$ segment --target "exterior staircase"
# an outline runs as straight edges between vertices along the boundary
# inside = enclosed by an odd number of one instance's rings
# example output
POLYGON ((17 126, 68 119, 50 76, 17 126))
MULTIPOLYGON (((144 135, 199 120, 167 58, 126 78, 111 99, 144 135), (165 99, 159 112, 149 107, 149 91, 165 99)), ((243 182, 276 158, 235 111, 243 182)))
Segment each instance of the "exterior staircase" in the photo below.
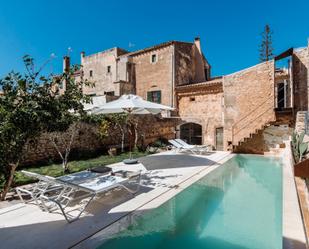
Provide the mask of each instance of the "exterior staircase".
POLYGON ((273 122, 276 121, 276 117, 274 107, 274 99, 273 95, 272 95, 259 105, 257 105, 250 111, 244 114, 241 118, 237 119, 235 123, 232 126, 232 141, 233 151, 238 151, 238 147, 240 147, 242 143, 247 142, 257 136, 262 130, 273 122))
POLYGON ((233 152, 243 153, 264 154, 266 151, 272 154, 276 154, 280 152, 280 145, 282 142, 274 145, 268 146, 265 143, 263 136, 264 130, 273 125, 278 126, 283 125, 291 127, 294 124, 293 119, 293 109, 291 108, 275 109, 273 105, 269 101, 265 101, 262 105, 255 109, 245 115, 235 123, 232 127, 232 144, 233 152))

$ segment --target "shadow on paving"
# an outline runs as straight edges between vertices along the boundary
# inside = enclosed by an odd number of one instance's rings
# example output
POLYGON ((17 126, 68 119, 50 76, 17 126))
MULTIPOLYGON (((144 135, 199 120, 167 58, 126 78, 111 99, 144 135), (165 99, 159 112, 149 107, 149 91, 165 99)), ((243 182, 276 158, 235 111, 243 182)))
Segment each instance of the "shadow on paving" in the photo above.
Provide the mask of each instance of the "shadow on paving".
POLYGON ((307 248, 306 244, 300 241, 285 237, 283 237, 283 249, 305 249, 307 248))
MULTIPOLYGON (((120 212, 111 212, 112 209, 134 198, 135 197, 126 191, 121 189, 116 190, 109 192, 109 194, 100 196, 89 204, 85 211, 89 215, 80 217, 80 219, 72 223, 67 223, 63 216, 61 216, 60 220, 52 221, 42 221, 33 215, 43 215, 47 213, 37 209, 31 213, 26 213, 22 214, 22 222, 16 226, 16 222, 10 223, 15 214, 13 210, 8 214, 0 215, 1 224, 5 227, 0 227, 0 249, 16 249, 26 249, 43 248, 47 249, 52 248, 68 248, 73 245, 103 229, 123 217, 132 212, 132 210, 123 210, 120 212), (13 217, 9 219, 9 215, 13 217)), ((139 191, 135 196, 149 192, 152 188, 142 186, 139 191)), ((61 214, 60 210, 58 209, 52 212, 55 214, 61 214)), ((58 215, 54 219, 59 219, 58 215)), ((27 204, 28 206, 33 204, 27 204)))
POLYGON ((172 155, 155 155, 143 157, 138 159, 140 163, 142 163, 147 170, 167 169, 172 168, 192 167, 205 166, 210 166, 216 163, 216 162, 206 158, 198 157, 190 155, 183 154, 178 154, 172 155))

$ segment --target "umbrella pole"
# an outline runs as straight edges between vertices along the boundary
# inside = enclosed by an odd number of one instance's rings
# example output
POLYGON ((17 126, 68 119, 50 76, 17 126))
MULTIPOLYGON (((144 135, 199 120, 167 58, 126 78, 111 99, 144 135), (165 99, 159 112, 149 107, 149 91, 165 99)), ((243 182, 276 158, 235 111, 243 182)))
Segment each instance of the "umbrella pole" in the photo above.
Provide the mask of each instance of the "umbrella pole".
MULTIPOLYGON (((132 134, 133 133, 129 132, 129 158, 131 161, 132 157, 132 134)), ((128 113, 127 121, 128 120, 131 114, 130 110, 128 113)), ((131 128, 129 125, 129 130, 131 128)))

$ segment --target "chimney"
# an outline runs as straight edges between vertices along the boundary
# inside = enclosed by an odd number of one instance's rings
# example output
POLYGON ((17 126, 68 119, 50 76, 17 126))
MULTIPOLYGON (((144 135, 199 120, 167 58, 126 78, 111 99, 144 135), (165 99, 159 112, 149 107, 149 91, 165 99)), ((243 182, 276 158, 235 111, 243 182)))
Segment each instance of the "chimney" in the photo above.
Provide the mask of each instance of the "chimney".
POLYGON ((70 68, 70 57, 68 56, 64 56, 63 59, 63 72, 69 72, 70 68))
POLYGON ((200 41, 200 37, 196 37, 194 40, 194 43, 198 49, 201 54, 202 54, 200 41))
POLYGON ((81 62, 81 64, 83 64, 83 60, 85 56, 85 52, 83 50, 80 54, 81 62))

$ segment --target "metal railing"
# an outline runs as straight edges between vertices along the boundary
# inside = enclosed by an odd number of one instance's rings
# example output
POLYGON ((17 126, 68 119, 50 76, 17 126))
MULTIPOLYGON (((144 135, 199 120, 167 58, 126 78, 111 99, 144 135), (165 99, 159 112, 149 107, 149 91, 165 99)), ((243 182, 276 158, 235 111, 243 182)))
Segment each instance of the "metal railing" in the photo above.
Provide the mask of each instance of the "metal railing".
POLYGON ((264 101, 259 105, 257 105, 244 115, 232 125, 232 143, 234 146, 236 142, 237 143, 242 139, 246 137, 247 137, 251 136, 249 135, 256 132, 256 130, 260 129, 268 122, 273 121, 275 120, 269 120, 268 115, 270 114, 269 111, 274 112, 274 107, 273 102, 271 107, 269 106, 270 102, 274 97, 272 94, 271 96, 264 101), (249 130, 243 134, 240 139, 236 139, 238 134, 240 133, 245 129, 249 130), (263 119, 264 118, 263 122, 259 122, 259 126, 255 124, 255 121, 259 119, 263 119), (267 113, 267 119, 266 117, 265 113, 266 115, 267 113))

